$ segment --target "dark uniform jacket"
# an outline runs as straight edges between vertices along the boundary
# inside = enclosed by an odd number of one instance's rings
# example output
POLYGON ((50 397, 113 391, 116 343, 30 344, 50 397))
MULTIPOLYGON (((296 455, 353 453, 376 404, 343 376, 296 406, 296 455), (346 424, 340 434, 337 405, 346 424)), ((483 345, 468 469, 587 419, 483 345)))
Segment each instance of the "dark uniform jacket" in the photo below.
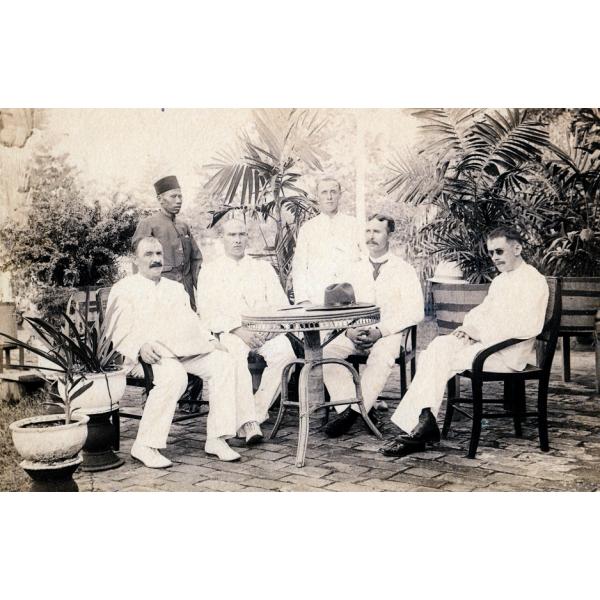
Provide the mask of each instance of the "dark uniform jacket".
POLYGON ((202 254, 196 242, 192 236, 189 226, 182 220, 172 219, 163 212, 161 211, 141 220, 138 225, 132 240, 134 245, 140 239, 144 237, 155 237, 161 242, 163 249, 163 277, 182 283, 189 295, 192 309, 196 311, 196 304, 194 294, 194 289, 197 285, 198 275, 202 261, 202 254))

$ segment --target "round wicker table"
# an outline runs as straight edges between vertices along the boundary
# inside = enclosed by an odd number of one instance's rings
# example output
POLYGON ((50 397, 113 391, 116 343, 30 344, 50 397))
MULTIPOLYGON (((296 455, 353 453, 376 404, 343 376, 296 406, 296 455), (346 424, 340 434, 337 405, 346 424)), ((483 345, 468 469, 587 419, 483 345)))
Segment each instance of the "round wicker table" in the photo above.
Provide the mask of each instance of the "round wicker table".
POLYGON ((335 358, 323 359, 323 347, 348 328, 373 325, 380 321, 380 311, 377 306, 367 305, 355 308, 337 307, 333 309, 317 310, 308 305, 269 310, 242 315, 242 325, 254 331, 276 333, 303 334, 301 341, 304 347, 305 358, 295 360, 287 365, 282 374, 281 399, 279 413, 270 437, 274 438, 281 423, 285 409, 296 406, 299 410, 299 433, 296 466, 301 468, 304 464, 308 439, 310 415, 316 411, 339 404, 357 404, 365 422, 377 437, 382 438, 381 434, 369 418, 364 407, 358 373, 348 362, 335 358), (325 403, 322 365, 326 363, 336 363, 346 368, 352 373, 357 397, 341 401, 325 403), (288 401, 287 385, 289 371, 297 364, 302 365, 299 383, 298 402, 288 401), (328 332, 325 339, 321 340, 321 332, 328 332))

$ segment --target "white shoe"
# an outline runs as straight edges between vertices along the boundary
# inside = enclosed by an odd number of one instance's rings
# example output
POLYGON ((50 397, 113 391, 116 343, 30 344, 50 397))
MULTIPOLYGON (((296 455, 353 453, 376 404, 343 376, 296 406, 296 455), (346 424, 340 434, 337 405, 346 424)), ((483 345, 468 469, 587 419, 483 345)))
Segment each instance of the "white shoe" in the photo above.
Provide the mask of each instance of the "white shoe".
POLYGON ((205 451, 207 454, 216 455, 221 461, 235 461, 241 458, 241 456, 231 448, 223 438, 217 438, 208 440, 206 440, 205 447, 205 451))
POLYGON ((131 449, 131 456, 143 463, 146 467, 153 468, 166 468, 171 466, 172 462, 161 454, 158 449, 142 445, 135 442, 131 449))
POLYGON ((261 441, 264 437, 259 425, 257 421, 251 421, 246 423, 245 423, 243 427, 245 435, 246 443, 248 445, 255 444, 261 441))

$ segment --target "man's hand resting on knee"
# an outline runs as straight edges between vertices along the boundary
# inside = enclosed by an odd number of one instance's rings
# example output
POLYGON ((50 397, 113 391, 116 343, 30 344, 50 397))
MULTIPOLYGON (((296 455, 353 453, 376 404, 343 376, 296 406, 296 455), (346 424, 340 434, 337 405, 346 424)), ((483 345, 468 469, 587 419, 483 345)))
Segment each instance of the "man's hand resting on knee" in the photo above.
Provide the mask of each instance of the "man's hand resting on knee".
POLYGON ((458 338, 459 339, 464 340, 471 344, 475 343, 477 340, 474 339, 469 336, 464 330, 459 327, 452 332, 452 335, 458 338))
POLYGON ((235 329, 230 332, 236 335, 241 339, 252 349, 256 349, 261 347, 265 342, 267 334, 263 334, 259 332, 255 332, 246 328, 242 326, 235 329))
POLYGON ((149 364, 154 364, 159 363, 162 356, 162 350, 160 345, 156 342, 151 342, 149 343, 145 343, 141 346, 139 354, 141 359, 145 362, 149 364))

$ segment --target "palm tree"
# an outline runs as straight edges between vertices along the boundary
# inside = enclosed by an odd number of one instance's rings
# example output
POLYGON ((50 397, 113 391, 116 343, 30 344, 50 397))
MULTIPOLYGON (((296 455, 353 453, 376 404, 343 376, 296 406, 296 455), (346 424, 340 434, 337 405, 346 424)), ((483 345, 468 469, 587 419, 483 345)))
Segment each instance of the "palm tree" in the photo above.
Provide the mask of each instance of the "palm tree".
POLYGON ((527 111, 509 109, 501 111, 431 109, 413 113, 423 121, 424 143, 416 160, 392 160, 389 166, 394 176, 386 183, 388 192, 398 200, 433 207, 428 220, 419 230, 416 239, 417 246, 427 253, 437 254, 440 258, 458 261, 468 281, 480 282, 492 279, 492 266, 486 253, 485 236, 488 231, 502 224, 517 225, 525 235, 532 229, 541 211, 550 210, 543 206, 540 167, 543 149, 549 146, 548 134, 537 120, 528 116, 527 111))
POLYGON ((206 185, 211 193, 221 204, 220 208, 211 212, 213 216, 210 227, 214 226, 231 210, 240 210, 250 217, 274 220, 277 228, 274 248, 276 269, 283 287, 289 291, 289 275, 299 227, 306 218, 316 213, 315 204, 298 184, 301 177, 300 167, 322 170, 321 160, 327 157, 319 147, 325 122, 316 111, 295 109, 260 109, 253 112, 255 124, 255 140, 246 132, 241 133, 236 149, 220 152, 206 168, 216 170, 206 185))

